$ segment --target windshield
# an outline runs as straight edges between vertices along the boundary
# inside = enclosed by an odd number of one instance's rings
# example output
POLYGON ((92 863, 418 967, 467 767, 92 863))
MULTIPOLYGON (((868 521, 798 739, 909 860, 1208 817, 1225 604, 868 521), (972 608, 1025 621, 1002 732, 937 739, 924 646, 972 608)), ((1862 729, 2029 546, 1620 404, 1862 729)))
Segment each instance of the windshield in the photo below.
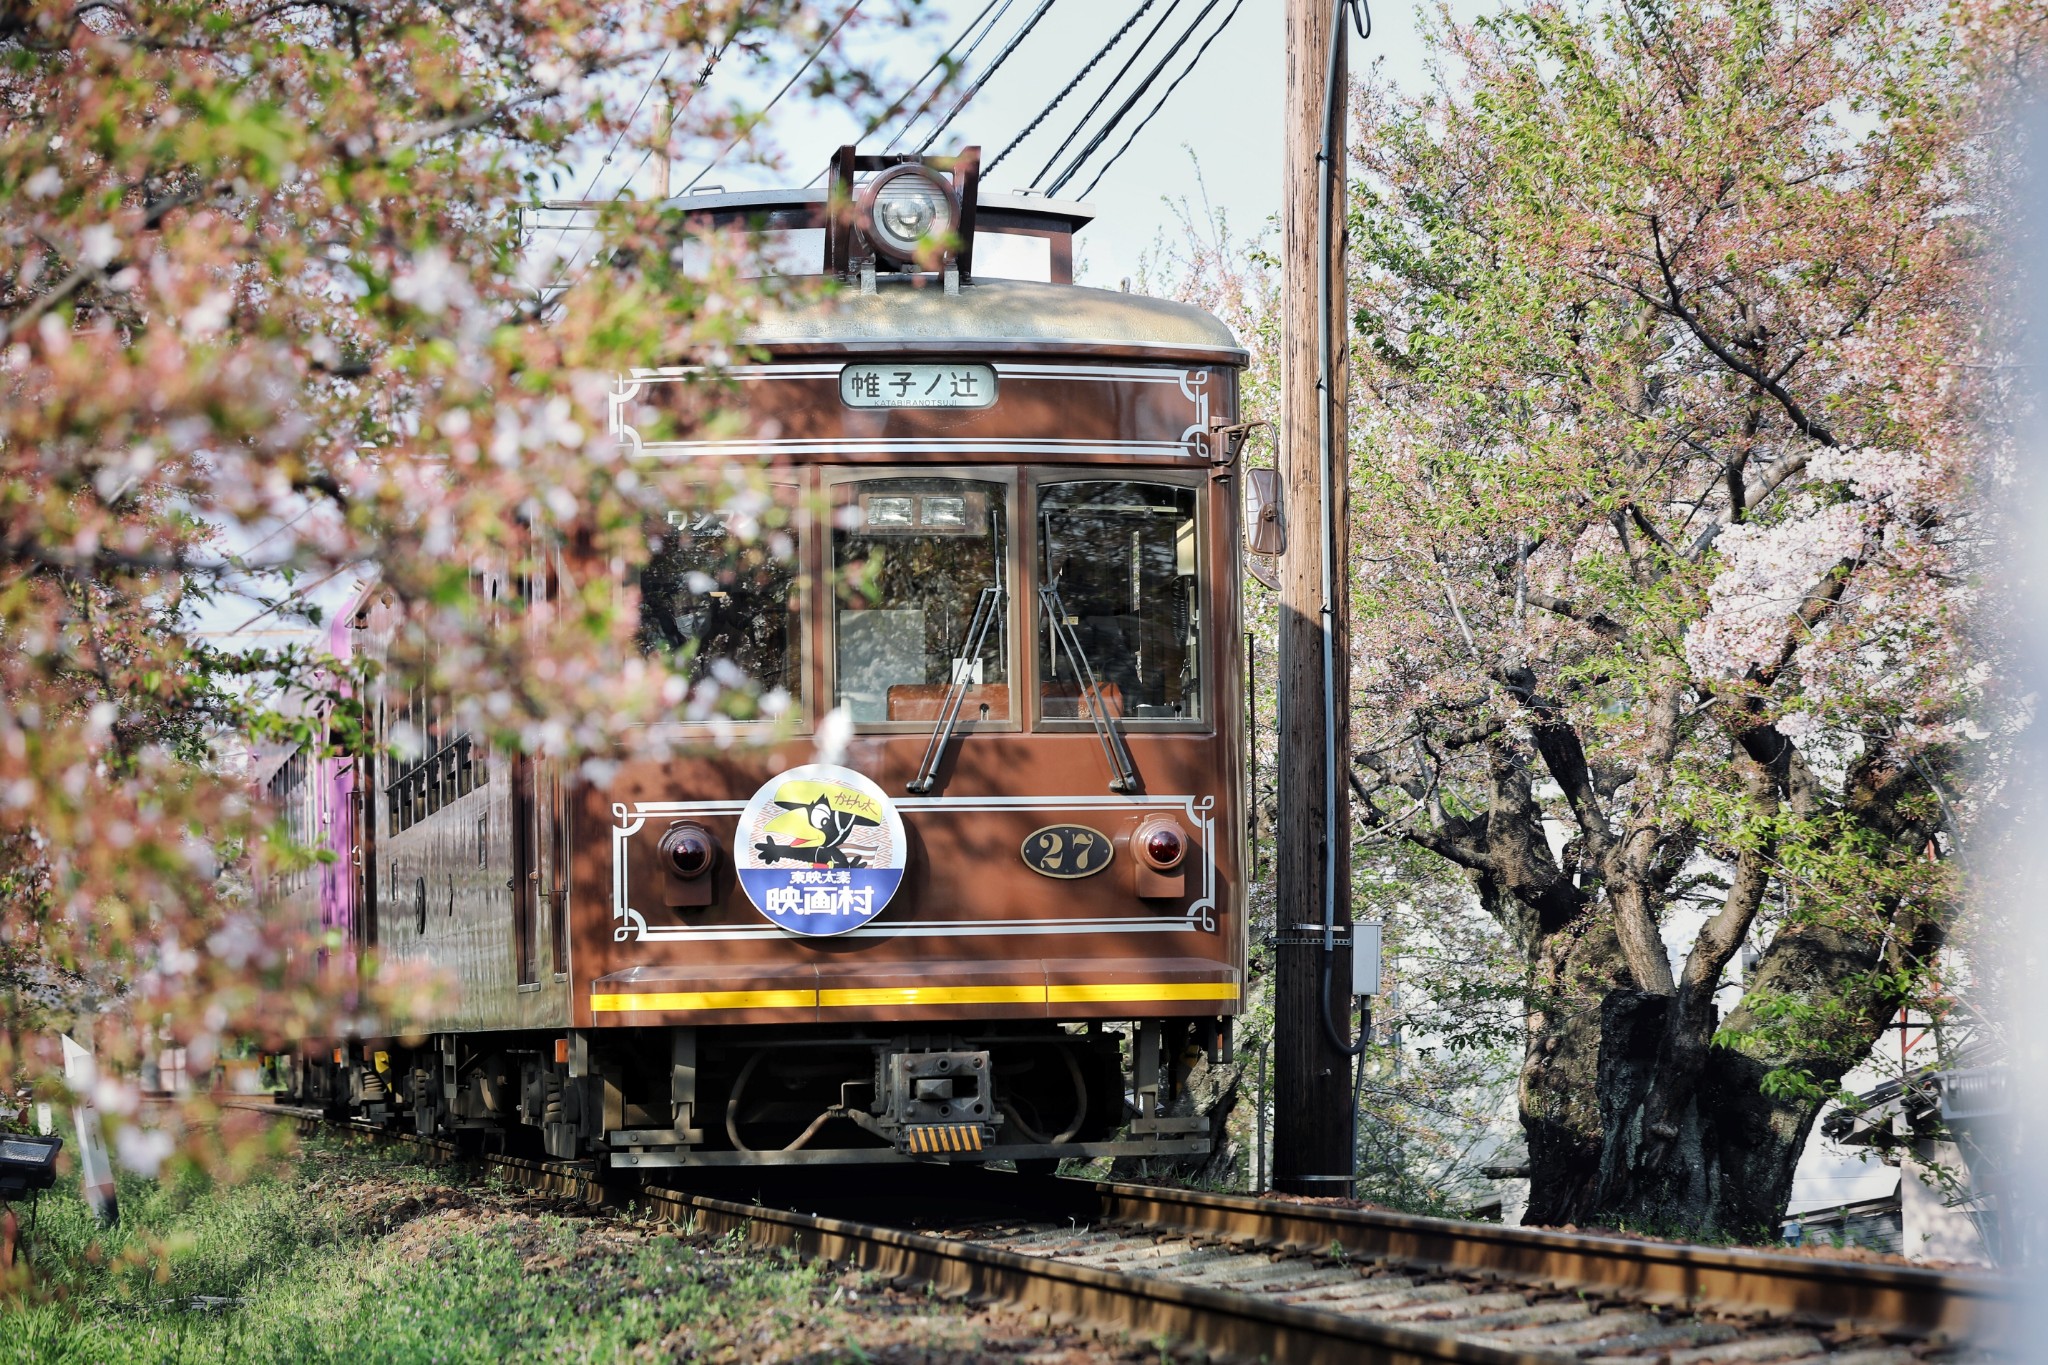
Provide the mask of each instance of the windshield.
POLYGON ((1006 489, 1002 484, 954 478, 875 478, 846 485, 833 536, 836 704, 845 708, 856 723, 939 721, 948 687, 957 677, 966 683, 960 721, 1009 718, 1008 612, 998 610, 978 652, 969 650, 971 630, 984 590, 1000 584, 1007 540, 1006 489))
MULTIPOLYGON (((1110 714, 1129 720, 1195 719, 1201 717, 1200 622, 1196 548, 1195 491, 1181 486, 1127 481, 1048 484, 1039 491, 1041 583, 1055 587, 1073 638, 1094 671, 1110 714)), ((1073 662, 1053 647, 1051 622, 1041 623, 1037 648, 1044 685, 1043 714, 1046 719, 1078 719, 1087 716, 1073 662)))
POLYGON ((797 535, 784 506, 744 506, 674 509, 647 527, 650 558, 641 570, 638 643, 643 652, 662 658, 692 686, 684 708, 687 719, 704 719, 714 711, 741 719, 777 714, 801 700, 803 671, 796 585, 800 574, 797 535))

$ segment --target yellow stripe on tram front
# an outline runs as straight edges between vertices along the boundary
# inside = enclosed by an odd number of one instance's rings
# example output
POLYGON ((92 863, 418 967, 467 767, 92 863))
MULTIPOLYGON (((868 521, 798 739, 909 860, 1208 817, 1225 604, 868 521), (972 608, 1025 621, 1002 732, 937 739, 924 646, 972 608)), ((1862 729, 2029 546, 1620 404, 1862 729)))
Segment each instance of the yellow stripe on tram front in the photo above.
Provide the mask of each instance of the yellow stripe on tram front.
POLYGON ((596 1013, 771 1009, 910 1007, 956 1005, 1119 1003, 1208 1001, 1237 1001, 1240 988, 1229 982, 1166 983, 1160 982, 1112 982, 1045 986, 1036 982, 974 986, 878 987, 623 993, 592 995, 591 1008, 596 1013))
POLYGON ((812 989, 785 989, 780 990, 740 991, 655 992, 618 994, 593 994, 590 1008, 596 1013, 626 1012, 814 1008, 819 994, 812 989))
POLYGON ((819 993, 819 1004, 829 1007, 858 1007, 981 1004, 1044 1004, 1047 998, 1045 985, 1039 983, 949 987, 945 986, 823 989, 819 993))
POLYGON ((1050 1003, 1093 1003, 1171 1001, 1236 1001, 1240 991, 1235 984, 1225 982, 1178 983, 1119 982, 1049 986, 1048 997, 1050 1003))

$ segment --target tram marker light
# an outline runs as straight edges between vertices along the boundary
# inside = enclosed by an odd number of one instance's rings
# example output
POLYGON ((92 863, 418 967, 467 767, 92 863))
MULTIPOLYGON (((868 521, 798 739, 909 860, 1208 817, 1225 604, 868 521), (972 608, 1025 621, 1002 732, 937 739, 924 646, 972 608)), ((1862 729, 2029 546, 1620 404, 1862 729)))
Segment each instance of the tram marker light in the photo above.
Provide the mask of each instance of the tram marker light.
POLYGON ((676 822, 662 835, 658 849, 666 874, 665 903, 670 908, 702 908, 714 904, 714 879, 710 874, 718 864, 719 846, 717 839, 702 826, 693 822, 676 822))
POLYGON ((1176 899, 1184 895, 1186 890, 1185 862, 1188 850, 1188 838, 1177 822, 1167 816, 1153 816, 1141 822, 1132 838, 1137 895, 1146 899, 1176 899))

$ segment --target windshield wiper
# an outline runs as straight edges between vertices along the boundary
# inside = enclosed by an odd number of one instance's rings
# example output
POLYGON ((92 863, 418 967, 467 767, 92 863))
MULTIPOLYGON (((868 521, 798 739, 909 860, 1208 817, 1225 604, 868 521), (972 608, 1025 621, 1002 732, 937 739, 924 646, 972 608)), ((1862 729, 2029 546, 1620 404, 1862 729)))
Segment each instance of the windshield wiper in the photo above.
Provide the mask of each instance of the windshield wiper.
POLYGON ((1067 619, 1056 583, 1038 588, 1042 609, 1048 617, 1053 641, 1053 663, 1056 670, 1058 650, 1065 649, 1083 688, 1082 698, 1113 773, 1108 790, 1121 794, 1136 792, 1139 786, 1138 775, 1116 718, 1109 713, 1109 707, 1090 663, 1067 619))
POLYGON ((1006 593, 999 573, 996 581, 982 589, 968 631, 963 654, 951 660, 953 676, 942 703, 939 722, 929 742, 917 774, 907 785, 908 792, 921 795, 927 793, 935 782, 938 767, 951 736, 975 666, 980 659, 986 635, 999 616, 1006 593))

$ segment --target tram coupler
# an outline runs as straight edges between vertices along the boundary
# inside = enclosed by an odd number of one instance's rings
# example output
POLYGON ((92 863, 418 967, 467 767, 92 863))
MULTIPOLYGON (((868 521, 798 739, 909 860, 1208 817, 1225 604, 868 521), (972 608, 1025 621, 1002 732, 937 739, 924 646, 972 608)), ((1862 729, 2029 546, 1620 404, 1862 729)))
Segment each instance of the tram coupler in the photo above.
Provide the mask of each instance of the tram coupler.
POLYGON ((994 1144, 997 1123, 990 1053, 984 1050, 891 1051, 883 1056, 879 1089, 885 1104, 875 1128, 885 1133, 900 1152, 916 1156, 980 1154, 994 1144))

